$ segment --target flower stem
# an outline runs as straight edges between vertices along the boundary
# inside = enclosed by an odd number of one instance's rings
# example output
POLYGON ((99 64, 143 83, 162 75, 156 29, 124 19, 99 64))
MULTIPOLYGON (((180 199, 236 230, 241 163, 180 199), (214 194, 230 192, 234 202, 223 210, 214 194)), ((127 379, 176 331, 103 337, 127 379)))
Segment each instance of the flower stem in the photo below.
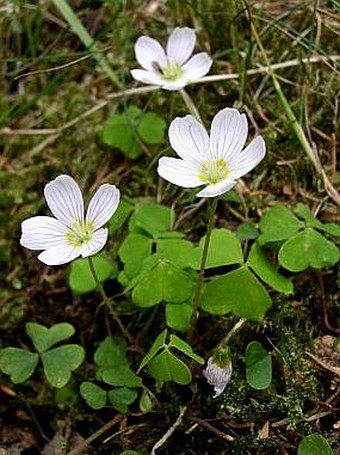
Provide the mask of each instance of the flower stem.
POLYGON ((232 327, 232 328, 225 337, 218 345, 218 347, 226 347, 228 344, 230 340, 241 328, 247 320, 248 319, 242 318, 232 327))
POLYGON ((218 200, 216 196, 212 202, 209 213, 209 218, 208 227, 206 233, 202 255, 201 259, 200 268, 197 284, 196 285, 194 298, 193 303, 193 310, 190 322, 189 339, 191 338, 197 321, 199 316, 199 306, 204 277, 204 273, 209 247, 211 235, 214 224, 214 218, 217 206, 218 200))
POLYGON ((125 327, 119 317, 116 313, 113 307, 112 302, 108 297, 101 282, 99 280, 91 257, 87 257, 90 269, 97 286, 97 288, 103 300, 107 306, 113 318, 117 324, 123 334, 129 342, 130 344, 134 344, 134 340, 132 336, 129 332, 125 327))
POLYGON ((183 88, 179 90, 179 92, 181 95, 184 102, 188 108, 190 112, 199 122, 203 124, 203 122, 198 110, 195 104, 192 99, 186 91, 183 88))

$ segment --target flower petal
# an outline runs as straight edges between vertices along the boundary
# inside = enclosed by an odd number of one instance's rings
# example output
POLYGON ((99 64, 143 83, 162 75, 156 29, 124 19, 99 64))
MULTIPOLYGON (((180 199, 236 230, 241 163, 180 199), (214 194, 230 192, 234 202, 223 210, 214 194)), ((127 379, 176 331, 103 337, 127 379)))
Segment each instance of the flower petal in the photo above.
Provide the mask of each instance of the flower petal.
POLYGON ((65 244, 66 240, 65 236, 68 230, 68 228, 61 222, 54 218, 46 216, 36 216, 24 220, 21 225, 22 233, 20 240, 20 244, 25 247, 32 250, 44 250, 51 247, 65 244))
POLYGON ((169 129, 169 140, 172 147, 182 159, 199 166, 202 161, 210 158, 209 145, 209 136, 202 124, 195 119, 192 115, 188 115, 183 118, 176 117, 171 123, 169 129))
POLYGON ((133 78, 138 81, 148 84, 163 86, 164 82, 164 81, 161 76, 157 73, 152 71, 148 71, 139 69, 134 69, 130 71, 133 78))
POLYGON ((199 168, 192 163, 180 159, 169 157, 162 157, 159 161, 157 170, 159 175, 166 180, 172 183, 181 187, 188 188, 193 188, 202 185, 202 181, 198 178, 199 172, 199 168))
POLYGON ((255 167, 264 157, 266 152, 266 148, 265 143, 262 136, 258 136, 252 140, 244 150, 238 155, 233 157, 232 161, 228 162, 229 173, 229 177, 233 179, 237 179, 247 173, 255 167))
POLYGON ((137 41, 135 45, 135 54, 137 60, 143 68, 150 71, 154 70, 156 64, 163 67, 166 63, 166 56, 163 48, 158 41, 152 38, 145 36, 141 36, 137 41))
POLYGON ((210 140, 210 147, 215 159, 225 159, 229 168, 229 165, 242 149, 246 141, 248 130, 247 120, 244 114, 240 114, 236 109, 226 108, 218 112, 218 113, 213 119, 211 127, 210 140))
POLYGON ((65 243, 64 245, 54 246, 41 253, 38 257, 39 260, 47 265, 61 265, 70 262, 76 258, 80 256, 81 251, 79 247, 75 248, 65 243))
POLYGON ((86 221, 91 221, 94 225, 94 229, 96 230, 102 227, 112 216, 115 212, 118 206, 120 198, 120 193, 118 189, 113 185, 107 184, 102 184, 92 198, 89 204, 86 216, 86 221))
POLYGON ((215 197, 223 194, 231 189, 236 183, 236 181, 231 179, 229 176, 228 178, 216 184, 212 184, 207 186, 196 195, 198 197, 215 197))
POLYGON ((188 62, 183 65, 183 69, 185 78, 189 81, 193 81, 198 79, 202 77, 208 73, 210 69, 213 62, 207 53, 202 52, 195 55, 188 60, 188 62))
POLYGON ((186 27, 180 28, 176 27, 169 36, 168 41, 166 47, 166 51, 167 57, 171 60, 177 61, 178 63, 182 64, 188 60, 192 53, 195 45, 196 39, 196 35, 194 30, 190 28, 186 27))
POLYGON ((67 175, 61 175, 49 183, 45 186, 44 193, 47 203, 51 211, 56 218, 70 227, 76 219, 82 221, 84 218, 84 204, 82 195, 79 187, 73 178, 67 175))
POLYGON ((104 228, 106 229, 100 229, 93 234, 93 237, 91 241, 81 246, 81 254, 83 257, 87 257, 95 254, 101 250, 105 245, 107 241, 108 235, 108 229, 104 228))

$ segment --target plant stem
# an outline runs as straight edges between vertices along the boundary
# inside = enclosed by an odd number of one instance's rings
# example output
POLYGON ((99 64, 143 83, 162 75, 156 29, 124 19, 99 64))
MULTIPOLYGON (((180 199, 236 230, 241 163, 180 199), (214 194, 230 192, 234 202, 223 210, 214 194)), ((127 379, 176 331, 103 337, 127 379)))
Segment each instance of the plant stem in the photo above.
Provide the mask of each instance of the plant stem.
POLYGON ((106 294, 106 293, 102 284, 99 280, 91 257, 87 257, 90 269, 97 286, 97 288, 103 300, 107 306, 113 318, 119 327, 121 331, 126 338, 129 342, 130 344, 134 344, 134 340, 132 336, 122 323, 119 317, 116 313, 114 309, 111 301, 106 294))
POLYGON ((188 108, 190 112, 199 122, 203 124, 201 117, 197 108, 195 104, 192 99, 186 91, 183 88, 179 90, 179 92, 181 95, 184 102, 188 108))
POLYGON ((218 201, 218 197, 214 197, 210 209, 208 227, 206 233, 202 255, 201 259, 200 268, 198 279, 195 290, 193 305, 193 310, 190 322, 190 329, 188 337, 190 339, 193 333, 199 314, 199 306, 204 277, 204 273, 209 247, 211 235, 214 224, 214 218, 217 206, 218 201))
POLYGON ((69 25, 71 29, 79 38, 87 49, 93 50, 93 55, 104 71, 111 80, 118 88, 122 89, 122 85, 114 72, 110 66, 107 62, 104 56, 100 53, 95 44, 94 40, 80 21, 67 1, 63 0, 53 0, 53 2, 65 19, 69 25))
POLYGON ((226 347, 228 344, 230 340, 241 328, 247 320, 248 319, 242 318, 232 327, 232 328, 228 333, 224 339, 220 342, 218 346, 221 347, 226 347))

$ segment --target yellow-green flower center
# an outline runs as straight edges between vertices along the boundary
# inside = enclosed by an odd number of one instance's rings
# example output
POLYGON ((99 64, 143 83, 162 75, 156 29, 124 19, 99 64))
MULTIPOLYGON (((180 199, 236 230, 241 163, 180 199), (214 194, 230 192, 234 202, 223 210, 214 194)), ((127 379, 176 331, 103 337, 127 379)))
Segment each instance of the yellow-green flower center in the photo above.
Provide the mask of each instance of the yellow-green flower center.
POLYGON ((184 73, 184 71, 182 67, 178 62, 174 61, 175 62, 169 62, 167 66, 164 66, 160 68, 160 72, 162 73, 163 79, 164 79, 168 81, 174 81, 181 77, 184 73))
POLYGON ((91 241, 93 237, 94 230, 94 224, 90 221, 76 220, 74 222, 65 236, 68 243, 73 247, 79 247, 91 241))
POLYGON ((226 161, 223 159, 219 159, 217 160, 207 160, 201 164, 199 177, 204 184, 215 184, 223 180, 228 176, 229 172, 226 161))

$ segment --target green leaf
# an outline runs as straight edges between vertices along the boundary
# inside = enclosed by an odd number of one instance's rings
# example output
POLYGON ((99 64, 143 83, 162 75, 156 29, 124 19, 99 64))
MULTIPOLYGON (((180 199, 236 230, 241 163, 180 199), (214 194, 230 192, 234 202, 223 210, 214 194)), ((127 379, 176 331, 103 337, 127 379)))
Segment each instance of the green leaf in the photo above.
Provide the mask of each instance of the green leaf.
POLYGON ((121 365, 114 368, 109 368, 102 370, 101 378, 103 382, 107 384, 116 386, 137 387, 141 387, 142 383, 141 378, 136 375, 130 368, 128 365, 121 365))
POLYGON ((189 241, 184 239, 178 239, 159 239, 157 242, 157 251, 163 258, 167 259, 176 265, 181 268, 190 267, 192 263, 192 253, 194 248, 193 244, 189 241))
POLYGON ((148 390, 143 390, 141 397, 139 401, 139 407, 142 413, 143 412, 149 412, 153 410, 154 406, 154 405, 151 394, 150 393, 148 390))
POLYGON ((315 433, 305 437, 300 443, 298 447, 297 455, 333 455, 333 452, 329 444, 325 438, 319 434, 315 433))
POLYGON ((34 346, 39 353, 46 351, 51 347, 62 341, 71 337, 75 333, 75 329, 71 324, 67 323, 60 323, 56 324, 49 328, 46 327, 37 323, 29 323, 31 322, 25 324, 26 332, 31 339, 34 346))
POLYGON ((99 409, 103 408, 106 404, 107 400, 107 392, 97 385, 91 382, 85 381, 80 386, 80 392, 82 396, 85 400, 88 406, 94 409, 99 409))
POLYGON ((296 211, 299 216, 305 220, 309 227, 313 227, 319 230, 326 232, 331 235, 336 236, 340 236, 340 225, 333 223, 323 223, 314 217, 309 208, 304 204, 298 202, 296 211))
POLYGON ((150 307, 163 301, 175 303, 181 303, 191 298, 195 283, 191 274, 179 268, 171 262, 155 254, 150 259, 150 261, 145 261, 144 266, 138 278, 137 283, 132 292, 132 298, 135 304, 142 307, 150 307))
POLYGON ((117 148, 122 151, 127 158, 134 159, 138 157, 143 153, 138 139, 137 129, 141 116, 141 110, 135 106, 130 106, 121 114, 115 114, 108 118, 104 126, 102 137, 104 143, 113 147, 117 148))
POLYGON ((158 144, 164 142, 164 134, 167 124, 163 118, 153 112, 149 112, 143 115, 137 129, 138 133, 144 142, 151 144, 158 144))
POLYGON ((322 230, 327 233, 334 236, 340 236, 340 225, 335 223, 325 223, 327 224, 323 224, 322 227, 319 227, 320 230, 322 230))
MULTIPOLYGON (((243 263, 243 254, 240 242, 239 241, 234 234, 226 229, 216 229, 212 230, 207 259, 205 268, 209 268, 233 264, 239 264, 243 263)), ((200 241, 198 247, 193 249, 191 257, 191 265, 194 269, 199 270, 204 246, 205 236, 200 241)))
POLYGON ((190 383, 192 379, 191 373, 189 369, 183 361, 179 359, 175 356, 167 349, 161 353, 156 356, 149 362, 148 367, 149 372, 156 380, 164 382, 169 381, 173 381, 177 383, 182 385, 186 385, 190 383))
POLYGON ((143 202, 137 204, 134 212, 130 219, 129 226, 130 232, 135 232, 140 233, 141 230, 145 231, 153 237, 157 238, 159 234, 164 231, 170 231, 173 221, 173 214, 172 210, 165 206, 157 204, 150 204, 143 202))
POLYGON ((266 283, 278 291, 285 294, 291 294, 293 291, 293 285, 291 280, 279 274, 267 257, 263 249, 256 243, 254 243, 249 254, 248 258, 247 263, 256 274, 266 283))
POLYGON ((236 231, 236 236, 240 242, 247 240, 252 240, 257 238, 259 234, 258 230, 256 228, 253 223, 247 221, 242 223, 238 226, 238 227, 236 231))
POLYGON ((165 329, 159 334, 150 349, 148 353, 143 359, 137 372, 138 374, 141 370, 141 369, 145 367, 158 352, 159 350, 165 346, 165 342, 167 335, 167 330, 165 329))
POLYGON ((29 378, 33 373, 38 363, 39 359, 39 354, 30 352, 23 349, 13 347, 9 347, 0 350, 0 370, 6 374, 10 376, 11 381, 15 384, 23 382, 29 378))
POLYGON ((118 206, 117 210, 111 218, 109 222, 109 227, 110 233, 112 233, 121 227, 127 219, 134 209, 134 206, 128 202, 124 199, 121 199, 118 206))
POLYGON ((272 360, 270 355, 262 345, 261 343, 255 341, 248 344, 245 355, 246 371, 246 375, 248 384, 255 389, 260 390, 267 388, 270 384, 272 379, 272 360))
POLYGON ((190 321, 193 309, 192 305, 185 302, 180 304, 176 304, 168 303, 165 308, 165 312, 166 322, 167 326, 173 329, 181 332, 185 332, 189 330, 190 326, 190 321))
POLYGON ((271 304, 271 300, 269 295, 265 288, 246 266, 242 267, 219 277, 204 286, 201 299, 201 306, 203 310, 213 314, 225 314, 231 312, 237 316, 256 321, 261 321, 271 304))
POLYGON ((289 209, 281 205, 277 205, 264 214, 260 222, 260 227, 261 233, 258 240, 261 245, 271 242, 275 242, 285 240, 289 238, 305 226, 300 220, 293 215, 289 209))
POLYGON ((294 272, 301 272, 309 267, 318 268, 330 267, 339 261, 339 249, 332 243, 312 228, 307 228, 284 243, 280 249, 278 259, 281 265, 288 270, 294 272))
POLYGON ((45 374, 48 381, 53 387, 60 388, 67 384, 73 371, 78 368, 85 358, 85 351, 81 346, 73 344, 61 346, 48 351, 41 354, 45 374))
POLYGON ((137 391, 135 389, 131 389, 124 387, 118 388, 108 392, 108 397, 111 404, 114 408, 120 412, 124 413, 128 412, 128 405, 134 402, 138 395, 137 391))
POLYGON ((124 264, 124 271, 127 276, 131 279, 138 275, 142 267, 144 260, 151 255, 152 249, 152 241, 150 238, 143 235, 134 233, 130 233, 124 240, 119 249, 118 253, 121 260, 124 264))
POLYGON ((205 361, 202 357, 194 353, 194 352, 191 346, 187 343, 175 335, 171 334, 173 335, 170 335, 170 340, 169 347, 173 347, 177 349, 183 353, 197 362, 203 365, 205 361))
MULTIPOLYGON (((80 258, 75 260, 71 263, 70 270, 69 279, 68 279, 70 287, 75 294, 85 294, 96 290, 97 286, 91 271, 88 260, 87 258, 80 258)), ((92 257, 93 264, 99 281, 102 282, 117 276, 117 265, 100 254, 92 257)))
POLYGON ((104 341, 102 341, 96 350, 94 356, 94 360, 97 365, 105 369, 109 368, 113 368, 128 364, 126 353, 126 341, 120 337, 115 336, 113 337, 106 337, 104 341))

